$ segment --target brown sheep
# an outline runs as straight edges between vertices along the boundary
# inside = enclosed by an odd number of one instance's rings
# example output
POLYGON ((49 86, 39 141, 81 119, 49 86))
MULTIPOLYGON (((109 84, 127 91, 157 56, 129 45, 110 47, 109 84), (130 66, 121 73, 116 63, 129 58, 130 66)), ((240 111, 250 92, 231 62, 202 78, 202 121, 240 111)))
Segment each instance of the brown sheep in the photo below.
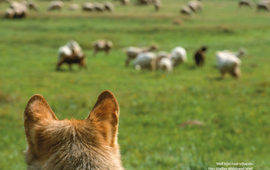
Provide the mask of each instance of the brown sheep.
POLYGON ((103 40, 99 40, 97 41, 96 41, 93 47, 94 47, 94 55, 95 55, 100 51, 105 51, 108 56, 110 50, 113 46, 112 42, 111 41, 103 40))
POLYGON ((194 57, 195 61, 198 67, 199 66, 203 66, 204 64, 204 60, 205 56, 204 55, 207 50, 207 47, 204 46, 202 47, 198 50, 195 52, 194 57))
POLYGON ((63 56, 62 54, 62 57, 60 61, 58 61, 57 66, 57 70, 59 70, 61 65, 65 63, 67 63, 69 65, 69 69, 72 70, 72 64, 79 64, 80 68, 84 67, 87 68, 86 63, 86 57, 84 53, 82 56, 78 56, 74 54, 70 56, 65 56, 67 55, 63 56))

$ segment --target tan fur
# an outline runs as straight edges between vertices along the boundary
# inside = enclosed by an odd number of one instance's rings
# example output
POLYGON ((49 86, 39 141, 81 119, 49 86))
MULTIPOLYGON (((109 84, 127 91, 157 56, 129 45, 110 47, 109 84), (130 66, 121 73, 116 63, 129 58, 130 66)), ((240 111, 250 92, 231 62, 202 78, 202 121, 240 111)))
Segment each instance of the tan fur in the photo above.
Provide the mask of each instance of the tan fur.
POLYGON ((117 138, 119 115, 119 108, 117 100, 110 91, 103 91, 100 95, 89 115, 85 120, 58 120, 46 100, 40 95, 34 95, 29 101, 25 109, 24 116, 24 122, 25 132, 27 139, 28 147, 25 153, 25 160, 28 166, 28 170, 124 170, 121 164, 119 149, 117 138))

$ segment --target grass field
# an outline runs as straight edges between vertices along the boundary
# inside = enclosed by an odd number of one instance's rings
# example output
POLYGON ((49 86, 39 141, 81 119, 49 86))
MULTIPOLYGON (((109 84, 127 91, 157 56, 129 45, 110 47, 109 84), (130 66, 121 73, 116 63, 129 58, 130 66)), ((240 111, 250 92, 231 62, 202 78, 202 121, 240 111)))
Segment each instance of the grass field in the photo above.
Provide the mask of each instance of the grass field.
MULTIPOLYGON (((216 162, 239 162, 252 163, 255 169, 270 169, 269 128, 270 75, 269 71, 270 55, 270 14, 266 12, 256 13, 254 9, 243 8, 238 10, 236 0, 211 0, 203 1, 205 9, 191 18, 179 15, 179 8, 189 1, 163 0, 163 7, 160 12, 155 12, 152 6, 137 7, 132 3, 128 6, 121 6, 118 2, 113 1, 116 11, 112 14, 90 14, 79 11, 69 12, 67 8, 70 2, 66 2, 64 10, 60 12, 46 12, 47 1, 37 1, 40 7, 40 13, 31 11, 28 18, 20 20, 7 20, 0 17, 0 161, 0 170, 21 170, 26 169, 23 152, 26 148, 26 141, 23 125, 23 115, 24 109, 30 97, 36 93, 43 95, 49 103, 59 119, 71 118, 84 119, 92 108, 99 94, 104 90, 111 90, 118 100, 121 110, 119 132, 119 141, 123 164, 127 170, 143 170, 147 169, 164 170, 198 170, 216 167, 216 162), (152 44, 157 44, 161 50, 169 51, 178 45, 187 49, 188 55, 188 62, 178 67, 170 74, 146 71, 138 72, 131 66, 127 68, 124 66, 125 58, 124 50, 130 46, 148 46, 152 44), (246 48, 247 54, 242 59, 242 76, 240 80, 236 80, 228 75, 222 81, 216 68, 215 51, 228 49, 235 51, 240 47, 246 48), (71 39, 76 40, 81 46, 87 56, 88 70, 79 70, 77 66, 73 65, 73 71, 69 71, 68 66, 63 66, 60 72, 55 70, 56 66, 58 48, 71 39), (114 47, 109 56, 99 53, 95 58, 93 54, 92 45, 96 39, 109 39, 114 43, 114 47), (207 45, 209 49, 206 55, 206 65, 201 68, 195 67, 192 53, 202 45, 207 45), (206 126, 181 128, 179 124, 186 121, 195 119, 205 122, 206 126), (175 22, 182 23, 179 25, 172 24, 175 22)), ((8 4, 0 3, 1 17, 8 4)), ((85 2, 81 0, 77 3, 85 2)))

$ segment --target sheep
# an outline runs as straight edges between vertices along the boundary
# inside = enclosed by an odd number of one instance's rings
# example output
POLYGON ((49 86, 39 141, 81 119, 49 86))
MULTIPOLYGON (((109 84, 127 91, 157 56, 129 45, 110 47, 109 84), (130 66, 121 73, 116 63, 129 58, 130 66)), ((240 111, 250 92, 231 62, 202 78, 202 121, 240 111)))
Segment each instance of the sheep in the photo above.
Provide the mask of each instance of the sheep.
POLYGON ((80 69, 81 68, 83 67, 87 68, 86 63, 86 57, 84 54, 80 56, 73 55, 75 56, 63 56, 63 57, 59 62, 58 60, 57 66, 57 70, 59 70, 61 65, 65 63, 67 63, 69 65, 69 69, 72 70, 72 64, 79 64, 80 69))
POLYGON ((104 5, 105 10, 110 11, 108 12, 113 12, 114 11, 114 7, 112 3, 110 2, 105 2, 104 5))
POLYGON ((188 7, 194 12, 197 12, 202 9, 202 5, 201 2, 197 1, 191 1, 188 3, 188 7))
POLYGON ((259 12, 261 10, 265 10, 270 11, 270 1, 268 0, 264 0, 257 3, 257 12, 259 12))
POLYGON ((78 4, 72 4, 69 6, 69 10, 74 11, 74 10, 78 10, 80 7, 80 5, 78 4))
POLYGON ((49 4, 48 9, 48 11, 57 10, 55 9, 61 10, 64 5, 65 4, 61 1, 53 1, 49 4))
POLYGON ((186 50, 182 47, 175 47, 171 52, 171 56, 173 63, 174 67, 179 65, 179 64, 183 63, 187 61, 187 55, 186 50))
POLYGON ((204 57, 205 59, 204 55, 207 50, 207 47, 204 46, 202 47, 198 50, 195 52, 194 57, 195 61, 198 67, 199 66, 203 66, 204 64, 204 57))
POLYGON ((166 71, 168 73, 172 72, 173 70, 173 63, 172 59, 168 57, 163 57, 165 58, 162 58, 158 64, 159 69, 166 71))
POLYGON ((82 7, 82 10, 85 11, 91 12, 95 11, 95 6, 91 3, 84 3, 82 7))
POLYGON ((138 0, 138 4, 141 5, 147 5, 152 3, 152 1, 150 0, 138 0))
POLYGON ((70 64, 69 65, 70 70, 72 69, 71 64, 76 63, 80 65, 80 67, 86 67, 86 58, 82 51, 81 47, 79 45, 76 41, 72 40, 73 41, 69 41, 65 46, 61 46, 58 51, 58 55, 57 70, 59 70, 61 65, 64 63, 70 64))
POLYGON ((105 51, 108 56, 110 50, 113 46, 112 42, 111 41, 103 40, 99 40, 95 42, 93 48, 94 46, 94 55, 98 54, 96 53, 100 51, 105 51))
POLYGON ((103 4, 99 3, 94 3, 93 6, 94 4, 95 11, 99 12, 103 12, 105 9, 103 4))
POLYGON ((160 0, 153 0, 153 3, 156 11, 159 11, 161 7, 161 3, 160 0))
POLYGON ((253 4, 253 2, 249 0, 240 0, 238 4, 239 6, 239 8, 243 6, 246 6, 252 8, 253 4))
POLYGON ((180 13, 184 15, 192 16, 193 13, 191 9, 187 6, 183 6, 180 10, 180 13))
POLYGON ((5 16, 4 14, 5 18, 9 18, 10 19, 14 18, 15 12, 13 9, 10 8, 6 9, 5 14, 5 16))
POLYGON ((153 45, 147 48, 130 47, 129 47, 126 52, 127 57, 125 65, 128 66, 130 61, 136 58, 136 56, 140 53, 144 52, 148 52, 153 51, 158 49, 159 48, 155 45, 153 45))
POLYGON ((123 6, 124 5, 128 5, 130 1, 131 0, 120 0, 123 6))
POLYGON ((227 73, 229 73, 234 77, 238 79, 240 78, 240 69, 241 61, 239 58, 246 53, 246 50, 242 48, 240 48, 237 53, 236 51, 235 53, 225 50, 226 51, 217 51, 216 54, 217 62, 217 66, 222 76, 223 79, 225 75, 227 73))
POLYGON ((29 10, 34 9, 32 10, 38 11, 39 10, 39 6, 33 1, 23 1, 22 4, 24 4, 29 10))
POLYGON ((37 5, 34 1, 29 1, 28 4, 28 8, 30 9, 34 9, 32 10, 38 11, 39 9, 38 3, 37 5))
POLYGON ((135 59, 133 63, 133 66, 137 69, 135 70, 149 69, 154 71, 155 69, 156 71, 156 55, 154 53, 150 52, 143 52, 139 54, 138 55, 135 59))
POLYGON ((28 14, 28 10, 26 6, 22 3, 15 2, 11 2, 10 4, 10 8, 6 10, 5 17, 8 18, 25 18, 28 14))

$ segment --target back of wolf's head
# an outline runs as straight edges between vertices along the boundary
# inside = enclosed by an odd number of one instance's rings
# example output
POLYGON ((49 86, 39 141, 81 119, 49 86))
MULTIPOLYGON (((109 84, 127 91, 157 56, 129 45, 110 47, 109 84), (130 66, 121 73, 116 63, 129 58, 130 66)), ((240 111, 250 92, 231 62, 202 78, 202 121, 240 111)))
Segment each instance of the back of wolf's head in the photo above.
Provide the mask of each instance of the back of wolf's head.
POLYGON ((113 94, 109 91, 105 91, 100 94, 96 103, 87 118, 83 120, 60 120, 57 118, 47 102, 41 95, 36 95, 32 96, 27 105, 24 114, 24 122, 25 132, 27 139, 28 147, 25 153, 25 160, 28 166, 28 170, 93 170, 125 170, 122 166, 117 138, 119 115, 120 109, 117 101, 113 94))

